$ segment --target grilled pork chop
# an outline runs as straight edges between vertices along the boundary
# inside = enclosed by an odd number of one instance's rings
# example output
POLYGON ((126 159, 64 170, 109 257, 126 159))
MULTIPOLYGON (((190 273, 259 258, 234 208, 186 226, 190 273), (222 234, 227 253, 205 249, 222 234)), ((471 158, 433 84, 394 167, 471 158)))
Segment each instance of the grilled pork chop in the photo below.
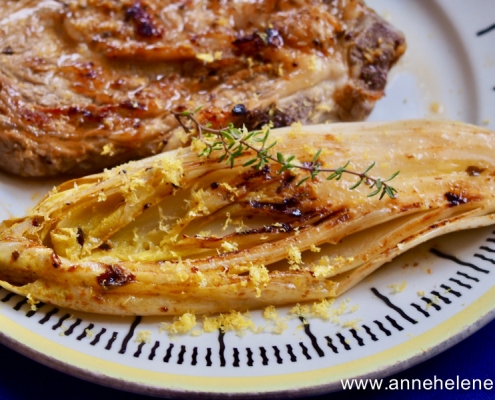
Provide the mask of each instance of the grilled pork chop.
POLYGON ((170 111, 202 108, 198 115, 201 122, 209 121, 214 125, 245 124, 250 130, 271 122, 276 128, 299 121, 305 124, 329 121, 361 120, 369 114, 376 100, 383 96, 388 71, 405 49, 404 36, 358 0, 259 0, 255 1, 199 0, 3 0, 0 4, 0 168, 11 173, 27 176, 49 176, 63 174, 86 174, 130 160, 140 158, 182 145, 187 141, 170 111))

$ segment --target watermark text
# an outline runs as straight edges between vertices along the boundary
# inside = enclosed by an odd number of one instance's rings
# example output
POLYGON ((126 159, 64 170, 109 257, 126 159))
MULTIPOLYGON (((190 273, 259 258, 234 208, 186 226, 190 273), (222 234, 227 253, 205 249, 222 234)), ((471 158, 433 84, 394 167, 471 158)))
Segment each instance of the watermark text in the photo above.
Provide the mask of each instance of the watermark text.
POLYGON ((492 379, 468 379, 457 376, 453 379, 441 379, 435 376, 431 379, 398 379, 394 378, 386 379, 347 379, 341 380, 342 390, 348 390, 352 389, 357 390, 462 390, 466 391, 471 390, 484 390, 489 391, 493 389, 494 384, 492 379))

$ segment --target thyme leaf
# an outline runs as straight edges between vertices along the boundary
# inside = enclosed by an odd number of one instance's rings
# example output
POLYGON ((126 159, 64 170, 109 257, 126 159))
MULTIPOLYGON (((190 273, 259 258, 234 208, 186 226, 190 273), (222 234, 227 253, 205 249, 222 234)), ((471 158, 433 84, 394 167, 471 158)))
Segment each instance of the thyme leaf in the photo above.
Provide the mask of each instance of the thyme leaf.
POLYGON ((214 129, 208 125, 202 125, 194 115, 202 108, 199 107, 193 111, 185 111, 173 114, 186 133, 195 135, 192 139, 201 141, 205 147, 199 152, 199 157, 210 157, 215 150, 223 152, 218 159, 219 163, 225 162, 232 168, 235 164, 236 159, 240 157, 247 151, 251 151, 255 153, 254 157, 243 164, 244 167, 250 166, 260 171, 264 166, 272 162, 280 165, 279 173, 296 169, 306 171, 307 175, 297 182, 298 187, 311 178, 313 182, 320 173, 328 174, 326 180, 341 180, 344 174, 356 176, 358 180, 348 189, 353 190, 364 184, 368 186, 371 191, 367 197, 379 196, 379 200, 386 196, 392 199, 397 197, 397 190, 388 183, 396 177, 400 171, 394 173, 386 179, 376 178, 368 174, 377 165, 374 161, 362 172, 353 171, 349 168, 350 160, 343 165, 335 168, 323 168, 319 160, 322 150, 318 150, 314 155, 311 162, 294 163, 296 157, 292 155, 288 156, 280 152, 272 154, 271 150, 277 145, 277 141, 269 142, 270 128, 249 132, 246 128, 239 129, 230 124, 226 128, 214 129), (192 123, 192 127, 187 125, 184 121, 192 123))

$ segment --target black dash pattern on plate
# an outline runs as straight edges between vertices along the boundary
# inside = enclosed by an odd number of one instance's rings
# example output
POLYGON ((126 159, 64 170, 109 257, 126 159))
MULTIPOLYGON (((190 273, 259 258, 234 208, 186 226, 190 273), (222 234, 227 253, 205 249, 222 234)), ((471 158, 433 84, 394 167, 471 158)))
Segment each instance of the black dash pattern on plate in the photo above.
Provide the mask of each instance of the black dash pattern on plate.
POLYGON ((374 341, 378 341, 378 338, 376 336, 367 325, 362 325, 362 326, 367 334, 369 335, 373 342, 374 341))
MULTIPOLYGON (((451 294, 457 297, 461 297, 462 295, 461 293, 444 284, 441 284, 440 287, 446 290, 446 292, 451 294)), ((469 285, 466 285, 470 287, 467 288, 472 288, 469 285)))
POLYGON ((430 299, 426 297, 423 297, 420 299, 427 303, 427 305, 434 308, 438 311, 442 310, 441 309, 441 307, 435 302, 434 302, 430 299))
POLYGON ((495 260, 491 258, 485 256, 481 254, 476 253, 475 255, 474 253, 474 257, 476 257, 484 261, 486 261, 494 265, 495 265, 495 260))
POLYGON ((412 303, 411 304, 412 308, 413 307, 422 314, 426 317, 429 317, 430 315, 427 311, 422 308, 418 304, 412 303))
POLYGON ((72 324, 70 326, 64 333, 64 336, 69 336, 73 333, 75 328, 81 324, 82 320, 79 318, 77 318, 75 322, 72 324))
POLYGON ((13 308, 14 310, 19 311, 24 304, 27 304, 28 300, 27 298, 24 298, 16 304, 13 308))
POLYGON ((390 308, 397 312, 400 316, 409 322, 413 324, 417 324, 417 321, 409 316, 399 307, 392 303, 390 299, 384 295, 379 292, 376 288, 371 288, 372 293, 381 300, 390 308))
POLYGON ((470 280, 477 282, 479 282, 479 279, 475 277, 473 277, 465 273, 458 271, 457 270, 456 274, 470 280))
POLYGON ((325 338, 327 341, 328 348, 329 346, 335 354, 338 354, 338 348, 334 345, 331 337, 329 336, 325 336, 325 338))
POLYGON ((137 316, 134 320, 130 327, 130 328, 127 334, 122 342, 121 347, 119 351, 119 354, 125 354, 127 347, 128 344, 131 339, 134 335, 135 330, 137 326, 138 326, 142 319, 142 317, 141 316, 137 316))
POLYGON ((181 345, 181 347, 180 351, 178 355, 177 364, 179 364, 179 365, 184 363, 184 357, 186 353, 186 347, 183 345, 181 345))
POLYGON ((112 347, 114 342, 115 342, 118 336, 118 332, 113 332, 113 333, 107 344, 105 348, 107 350, 111 350, 112 347))
MULTIPOLYGON (((172 349, 174 348, 174 344, 170 343, 165 355, 163 359, 164 362, 167 363, 170 361, 172 354, 172 349)), ((209 354, 211 355, 211 349, 207 349, 210 350, 209 354)))
POLYGON ((449 281, 453 282, 462 287, 469 289, 473 288, 472 287, 471 285, 463 282, 458 279, 454 278, 449 278, 449 281))
POLYGON ((476 271, 488 274, 489 272, 488 270, 481 268, 471 263, 463 261, 452 255, 444 253, 437 249, 431 247, 430 252, 432 253, 440 258, 446 259, 454 262, 462 266, 468 267, 476 271))
POLYGON ((299 317, 303 325, 304 330, 305 334, 309 337, 312 345, 314 349, 317 353, 319 357, 323 357, 325 354, 322 349, 321 349, 315 336, 311 331, 310 326, 310 325, 305 318, 301 317, 299 317))
POLYGON ((342 344, 345 350, 351 350, 351 348, 346 338, 345 338, 340 332, 335 335, 339 338, 341 344, 342 344))
POLYGON ((481 246, 480 249, 486 251, 490 253, 495 253, 495 249, 485 246, 481 246))
POLYGON ((61 317, 60 317, 58 322, 54 325, 52 326, 52 330, 55 330, 61 327, 64 321, 70 318, 71 316, 70 314, 66 314, 61 317))
POLYGON ((289 344, 287 344, 286 347, 287 347, 287 351, 289 355, 291 363, 292 362, 296 362, 297 360, 297 358, 294 353, 293 350, 292 346, 289 344))
POLYGON ((400 331, 404 330, 404 328, 398 324, 396 320, 395 320, 391 317, 388 315, 385 316, 385 317, 390 323, 393 327, 399 331, 400 331))
POLYGON ((194 346, 191 358, 191 365, 196 366, 194 365, 198 365, 197 364, 198 348, 194 346))
POLYGON ((159 341, 155 341, 155 343, 151 350, 149 355, 148 358, 150 361, 154 359, 156 355, 156 352, 159 346, 160 346, 160 342, 159 341))
POLYGON ((145 342, 141 342, 141 344, 140 342, 136 351, 133 355, 136 359, 137 358, 141 355, 142 351, 143 346, 144 348, 145 342))
POLYGON ((482 36, 490 32, 495 30, 495 24, 493 24, 489 26, 480 30, 477 32, 476 33, 477 36, 482 36))
POLYGON ((302 350, 303 354, 306 358, 306 359, 311 360, 312 358, 308 351, 308 348, 303 344, 305 343, 301 342, 299 344, 302 350))
POLYGON ((448 298, 444 296, 437 291, 431 291, 431 294, 435 296, 437 298, 441 300, 446 304, 451 304, 451 300, 448 298))
POLYGON ((226 365, 225 352, 225 332, 220 329, 219 330, 218 340, 219 342, 219 353, 220 365, 221 367, 225 367, 226 365))
POLYGON ((266 354, 266 349, 263 347, 259 347, 260 353, 260 355, 262 359, 262 364, 266 366, 267 365, 269 364, 269 360, 266 354))
POLYGON ((89 332, 94 328, 94 324, 92 323, 90 323, 82 332, 77 338, 78 342, 79 341, 86 337, 88 333, 89 332))
POLYGON ((254 365, 253 354, 252 350, 250 348, 246 348, 247 360, 248 360, 247 363, 248 366, 251 367, 254 365))
POLYGON ((207 353, 205 358, 206 360, 206 365, 209 367, 213 365, 211 357, 212 357, 212 352, 211 348, 207 348, 207 353))
POLYGON ((280 351, 277 346, 272 346, 272 347, 274 350, 274 354, 278 364, 282 364, 283 362, 283 360, 280 354, 280 351))
POLYGON ((391 336, 392 333, 386 328, 385 327, 382 323, 382 322, 378 320, 375 320, 373 321, 383 333, 385 333, 386 336, 391 336))
POLYGON ((49 321, 53 315, 57 314, 59 311, 59 309, 58 308, 54 308, 47 313, 45 315, 39 322, 39 324, 43 324, 42 325, 49 321))
POLYGON ((38 312, 45 304, 44 302, 39 302, 34 305, 34 308, 32 308, 26 313, 26 317, 30 318, 38 312))
POLYGON ((16 296, 16 294, 12 292, 9 292, 1 301, 4 303, 8 302, 10 300, 15 296, 16 296))
POLYGON ((91 342, 90 344, 93 346, 95 346, 100 340, 102 336, 106 331, 106 328, 102 328, 100 331, 91 342))
POLYGON ((239 350, 236 348, 234 348, 233 351, 233 356, 234 360, 233 365, 235 367, 239 367, 240 365, 239 350))
POLYGON ((359 346, 364 346, 364 341, 358 334, 356 329, 352 328, 349 330, 356 341, 357 341, 359 346))

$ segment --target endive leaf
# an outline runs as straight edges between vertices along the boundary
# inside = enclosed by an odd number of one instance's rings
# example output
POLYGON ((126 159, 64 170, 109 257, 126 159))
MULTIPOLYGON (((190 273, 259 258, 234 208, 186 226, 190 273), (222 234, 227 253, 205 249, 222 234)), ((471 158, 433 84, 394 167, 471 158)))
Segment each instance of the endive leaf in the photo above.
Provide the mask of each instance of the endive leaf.
MULTIPOLYGON (((253 169, 249 162, 256 154, 245 149, 231 166, 217 163, 214 150, 208 158, 201 158, 192 150, 184 149, 161 154, 95 175, 64 183, 50 193, 24 218, 6 221, 0 226, 0 284, 9 290, 57 305, 86 311, 112 314, 171 315, 192 311, 199 313, 228 311, 313 300, 339 295, 387 261, 426 240, 451 231, 492 224, 495 220, 495 134, 487 129, 456 122, 415 120, 389 123, 356 123, 303 127, 294 132, 289 128, 270 130, 270 141, 282 159, 288 153, 301 163, 319 163, 325 169, 344 165, 377 177, 371 185, 382 196, 368 197, 369 187, 366 181, 357 186, 355 178, 338 170, 327 179, 308 179, 294 169, 280 172, 280 165, 268 163, 260 170, 253 169), (317 254, 310 251, 315 245, 323 249, 317 254), (394 188, 383 185, 394 178, 394 188), (320 149, 315 157, 313 148, 320 149)), ((267 135, 259 139, 267 143, 267 135)))

